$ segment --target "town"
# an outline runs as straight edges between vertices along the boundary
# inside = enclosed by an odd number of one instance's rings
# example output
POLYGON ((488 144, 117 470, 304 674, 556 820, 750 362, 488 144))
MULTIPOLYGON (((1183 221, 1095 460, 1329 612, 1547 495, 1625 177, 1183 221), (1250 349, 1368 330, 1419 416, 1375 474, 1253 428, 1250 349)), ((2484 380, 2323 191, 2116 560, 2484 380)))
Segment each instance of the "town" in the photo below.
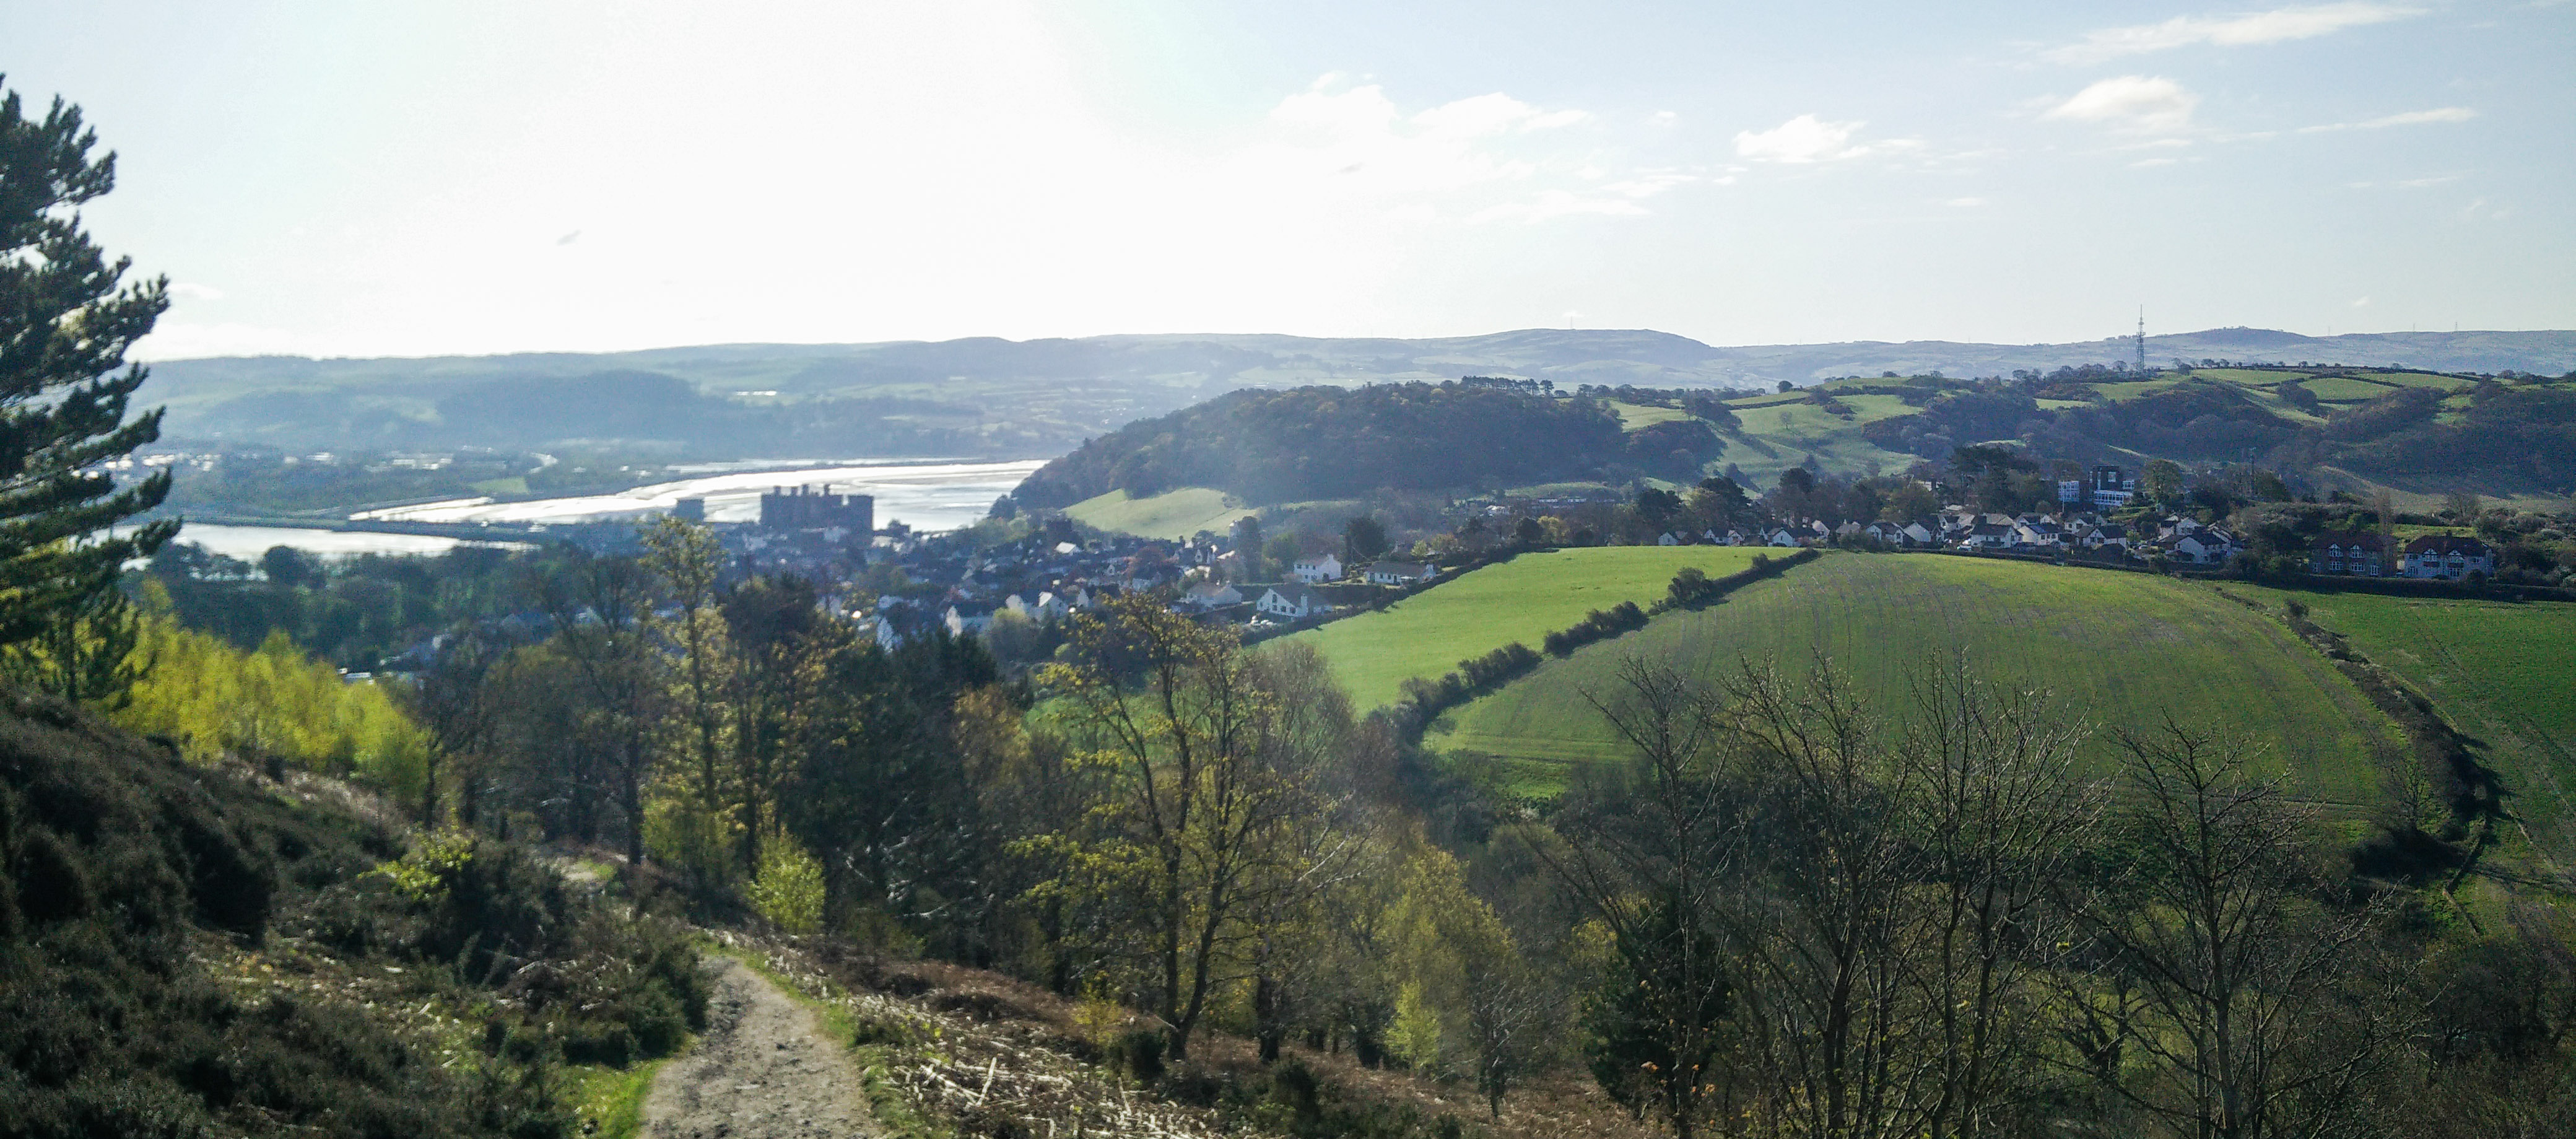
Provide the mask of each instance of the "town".
MULTIPOLYGON (((1336 534, 1311 526, 1267 539, 1256 515, 1228 529, 1169 540, 1102 532, 1053 511, 1028 511, 947 534, 916 533, 898 521, 875 529, 871 498, 822 487, 783 487, 762 496, 759 521, 711 524, 737 575, 792 575, 814 582, 828 603, 889 649, 932 627, 997 643, 1005 660, 1060 641, 1044 632, 1121 594, 1150 594, 1177 613, 1240 627, 1254 639, 1381 607, 1413 590, 1528 549, 1622 544, 1805 547, 1975 555, 2180 573, 2248 571, 2249 540, 2205 510, 2159 511, 2139 490, 2139 472, 2098 464, 2080 478, 2055 482, 2059 509, 2003 512, 1955 501, 1905 521, 1818 517, 1782 507, 1800 480, 1757 501, 1723 477, 1706 480, 1686 496, 1645 485, 1628 498, 1449 500, 1438 505, 1447 530, 1406 533, 1400 550, 1372 517, 1353 517, 1336 534)), ((2473 534, 2437 533, 2398 539, 2377 529, 2331 531, 2306 540, 2295 572, 2324 576, 2480 582, 2497 577, 2498 550, 2473 534)), ((633 544, 621 526, 594 523, 567 534, 615 548, 633 544)), ((674 516, 703 524, 704 503, 682 499, 674 516)), ((1942 479, 1900 480, 1928 499, 1942 479)))

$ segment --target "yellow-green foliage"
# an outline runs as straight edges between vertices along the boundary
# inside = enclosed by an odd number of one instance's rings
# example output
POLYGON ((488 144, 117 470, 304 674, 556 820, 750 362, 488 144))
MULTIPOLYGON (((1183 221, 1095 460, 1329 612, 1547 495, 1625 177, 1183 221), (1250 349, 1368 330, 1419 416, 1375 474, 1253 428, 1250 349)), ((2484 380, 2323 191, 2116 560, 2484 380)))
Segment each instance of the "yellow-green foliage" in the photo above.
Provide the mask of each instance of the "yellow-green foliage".
POLYGON ((764 841, 758 873, 747 892, 756 911, 786 932, 800 934, 813 933, 820 925, 825 889, 822 865, 785 834, 775 834, 764 841))
POLYGON ((1393 1021, 1387 1033, 1387 1049, 1412 1068, 1425 1071, 1436 1070, 1440 1056, 1441 1027, 1439 1013, 1429 1003, 1419 982, 1408 982, 1400 986, 1393 1021))
POLYGON ((380 863, 373 871, 391 880, 398 891, 418 903, 433 903, 445 895, 450 883, 460 871, 471 864, 475 851, 474 836, 464 832, 449 832, 424 839, 401 859, 380 863))
POLYGON ((677 786, 679 780, 671 780, 646 805, 644 835, 647 852, 660 865, 682 868, 703 881, 724 881, 733 878, 734 852, 740 830, 733 822, 729 807, 710 808, 693 789, 677 786))
POLYGON ((1455 1047, 1444 1048, 1444 1042, 1469 1039, 1468 1012, 1476 987, 1491 983, 1518 958, 1512 937, 1490 905, 1469 891, 1457 860, 1445 850, 1424 843, 1406 859, 1401 875, 1401 891, 1386 920, 1393 950, 1390 961, 1397 985, 1395 1016, 1387 1036, 1389 1050, 1417 1070, 1439 1070, 1444 1060, 1460 1060, 1455 1047))
POLYGON ((136 652, 150 667, 132 691, 132 702, 110 718, 131 731, 168 737, 190 760, 205 764, 230 753, 275 756, 315 770, 362 774, 392 792, 414 792, 423 778, 427 741, 383 687, 345 683, 334 668, 303 653, 282 633, 275 634, 255 652, 245 653, 208 634, 183 629, 166 613, 147 614, 136 652))

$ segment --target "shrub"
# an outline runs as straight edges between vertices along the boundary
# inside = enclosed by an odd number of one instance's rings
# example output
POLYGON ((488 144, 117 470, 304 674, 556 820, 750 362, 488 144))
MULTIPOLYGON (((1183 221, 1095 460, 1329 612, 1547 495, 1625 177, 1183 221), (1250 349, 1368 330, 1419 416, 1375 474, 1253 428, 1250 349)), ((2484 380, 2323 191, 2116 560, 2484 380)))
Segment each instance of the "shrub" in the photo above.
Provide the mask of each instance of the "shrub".
POLYGON ((808 935, 819 928, 826 891, 822 866, 789 836, 775 833, 763 844, 759 870, 748 890, 749 901, 758 913, 787 933, 808 935))
POLYGON ((1118 1038, 1113 1053, 1140 1084, 1151 1084, 1160 1079, 1166 1071, 1164 1057, 1166 1042, 1162 1032, 1140 1028, 1127 1031, 1118 1038))

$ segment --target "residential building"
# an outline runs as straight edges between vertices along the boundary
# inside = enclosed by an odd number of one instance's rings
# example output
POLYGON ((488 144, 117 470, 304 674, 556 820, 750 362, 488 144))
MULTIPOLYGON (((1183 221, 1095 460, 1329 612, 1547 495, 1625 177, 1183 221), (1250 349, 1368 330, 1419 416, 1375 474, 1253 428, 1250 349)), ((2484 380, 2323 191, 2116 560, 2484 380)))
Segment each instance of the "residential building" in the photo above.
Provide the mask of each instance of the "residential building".
POLYGON ((1202 611, 1212 610, 1240 604, 1244 601, 1243 594, 1232 585, 1213 581, 1196 583, 1183 593, 1178 605, 1202 611))
POLYGON ((1291 576, 1301 582, 1309 585, 1340 580, 1344 571, 1344 566, 1336 556, 1329 553, 1316 558, 1300 559, 1292 563, 1291 576))
POLYGON ((2328 535, 2312 544, 2309 572, 2332 575, 2380 576, 2388 572, 2387 542, 2377 533, 2328 535))
POLYGON ((1438 576, 1438 566, 1429 563, 1381 561, 1371 565, 1366 572, 1366 580, 1373 584, 1403 586, 1428 582, 1438 576))
POLYGON ((2403 548, 2401 572, 2409 578, 2460 579, 2471 572, 2491 577, 2495 569, 2493 549, 2475 537, 2444 535, 2427 535, 2410 540, 2403 548))
POLYGON ((1313 589, 1304 584, 1283 584, 1266 589, 1255 605, 1260 614, 1295 620, 1331 612, 1335 607, 1313 589))

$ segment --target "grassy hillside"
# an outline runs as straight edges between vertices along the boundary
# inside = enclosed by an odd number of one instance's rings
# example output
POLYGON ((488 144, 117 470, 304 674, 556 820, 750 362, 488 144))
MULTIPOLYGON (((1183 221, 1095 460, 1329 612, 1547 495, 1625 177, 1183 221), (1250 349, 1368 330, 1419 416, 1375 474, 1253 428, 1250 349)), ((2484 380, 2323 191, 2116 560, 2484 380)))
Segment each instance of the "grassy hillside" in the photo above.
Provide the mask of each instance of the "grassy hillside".
POLYGON ((1434 678, 1455 669, 1459 662, 1517 641, 1536 649, 1546 634, 1572 626, 1590 611, 1632 600, 1642 606, 1664 595, 1671 577, 1685 566, 1698 566, 1714 578, 1746 568, 1757 550, 1703 546, 1695 547, 1600 547, 1525 554, 1506 563, 1485 567, 1375 613, 1359 615, 1294 635, 1322 652, 1357 708, 1367 709, 1393 702, 1406 678, 1434 678))
POLYGON ((2511 795, 2506 804, 2543 848, 2558 858, 2576 854, 2576 604, 2430 600, 2374 595, 2265 589, 2248 591, 2276 604, 2295 599, 2308 606, 2310 619, 2344 636, 2356 651, 2393 671, 2430 698, 2457 730, 2483 743, 2480 758, 2501 774, 2511 795))
POLYGON ((506 1136, 534 1139, 580 1132, 564 1099, 580 1100, 587 1079, 675 1049, 705 1014, 695 952, 674 923, 627 913, 570 888, 522 847, 455 836, 417 842, 352 808, 346 789, 293 775, 283 784, 184 763, 173 749, 120 732, 50 700, 0 692, 0 977, 0 1135, 38 1137, 127 1135, 506 1136))
POLYGON ((1937 556, 1835 554, 1774 580, 1755 583, 1703 612, 1666 614, 1636 633, 1588 647, 1452 714, 1425 741, 1441 751, 1486 753, 1508 765, 1508 778, 1526 790, 1544 792, 1561 782, 1566 766, 1620 754, 1583 692, 1605 690, 1621 657, 1639 652, 1679 660, 1713 673, 1747 657, 1799 671, 1820 651, 1856 675, 1881 708, 1903 697, 1907 671, 1963 647, 1987 675, 2028 680, 2055 689, 2072 709, 2105 726, 2151 727, 2167 713, 2208 728, 2249 733, 2267 742, 2306 794, 2339 803, 2371 803, 2382 795, 2381 764, 2401 747, 2397 730, 2324 660, 2279 625, 2200 586, 2154 577, 1937 556))
POLYGON ((1918 457, 1882 449, 1863 436, 1858 429, 1868 423, 1909 413, 1911 409, 1890 395, 1853 395, 1842 398, 1854 413, 1848 420, 1807 401, 1803 393, 1734 401, 1729 405, 1743 425, 1739 431, 1720 434, 1725 449, 1710 463, 1714 470, 1733 464, 1757 486, 1774 484, 1783 469, 1801 464, 1811 455, 1828 471, 1842 473, 1896 473, 1910 467, 1918 457))
POLYGON ((1067 507, 1064 512, 1077 520, 1103 530, 1148 537, 1176 539, 1187 538, 1203 530, 1224 534, 1235 520, 1253 513, 1220 491, 1201 487, 1185 487, 1141 498, 1131 497, 1126 490, 1115 490, 1067 507))

